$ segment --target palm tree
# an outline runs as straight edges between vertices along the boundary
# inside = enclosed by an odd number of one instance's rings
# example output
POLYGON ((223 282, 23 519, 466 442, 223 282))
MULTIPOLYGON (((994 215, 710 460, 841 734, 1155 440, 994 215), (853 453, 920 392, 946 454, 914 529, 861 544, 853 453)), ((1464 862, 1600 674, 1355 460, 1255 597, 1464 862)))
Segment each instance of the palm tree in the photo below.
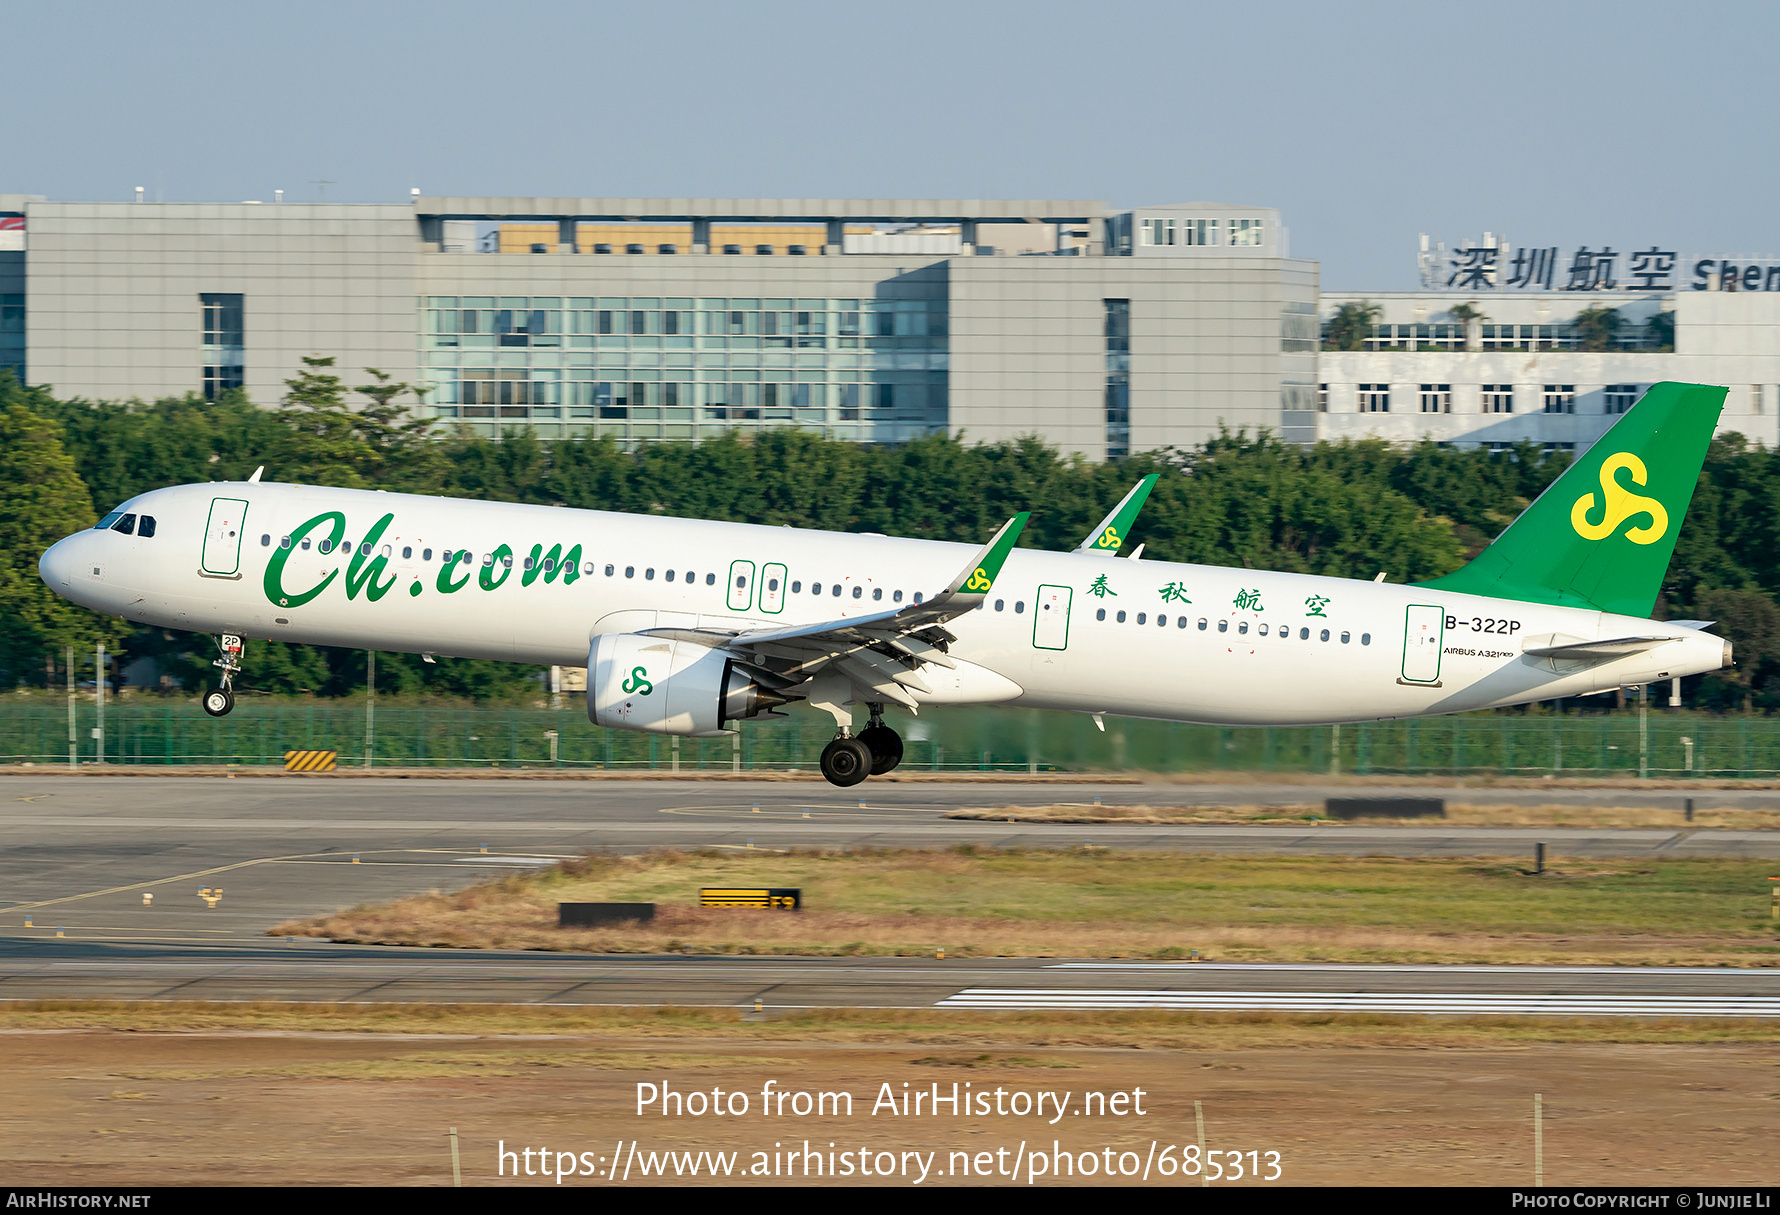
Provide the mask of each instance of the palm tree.
POLYGON ((1326 328, 1324 344, 1326 349, 1341 351, 1364 351, 1367 340, 1373 336, 1374 328, 1383 311, 1383 307, 1368 301, 1339 305, 1326 328))
POLYGON ((1487 315, 1475 304, 1468 301, 1456 305, 1448 310, 1449 316, 1465 327, 1465 348, 1467 352, 1474 351, 1476 347, 1475 336, 1479 331, 1472 327, 1488 320, 1487 315))
POLYGON ((1612 348, 1623 319, 1615 308, 1595 306, 1582 310, 1572 322, 1581 339, 1580 349, 1587 351, 1604 351, 1612 348))

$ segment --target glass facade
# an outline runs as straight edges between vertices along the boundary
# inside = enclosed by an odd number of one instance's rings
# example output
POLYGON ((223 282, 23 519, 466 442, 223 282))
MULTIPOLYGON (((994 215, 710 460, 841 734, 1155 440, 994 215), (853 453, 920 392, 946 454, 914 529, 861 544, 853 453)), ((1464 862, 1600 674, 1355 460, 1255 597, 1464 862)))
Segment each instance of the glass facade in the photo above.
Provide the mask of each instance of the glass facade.
POLYGON ((704 437, 728 430, 794 425, 841 439, 892 442, 947 430, 948 317, 946 300, 740 298, 431 296, 420 299, 422 358, 434 415, 491 435, 506 427, 530 425, 543 437, 609 435, 624 443, 704 437))
POLYGON ((206 400, 215 400, 222 391, 243 387, 245 380, 244 295, 236 293, 202 293, 200 297, 203 335, 203 394, 206 400))
POLYGON ((1109 460, 1130 455, 1129 375, 1130 367, 1130 301, 1126 299, 1108 299, 1104 301, 1106 358, 1105 412, 1106 456, 1109 460))
POLYGON ((24 294, 2 294, 0 298, 0 368, 9 368, 22 381, 25 374, 26 308, 24 294))

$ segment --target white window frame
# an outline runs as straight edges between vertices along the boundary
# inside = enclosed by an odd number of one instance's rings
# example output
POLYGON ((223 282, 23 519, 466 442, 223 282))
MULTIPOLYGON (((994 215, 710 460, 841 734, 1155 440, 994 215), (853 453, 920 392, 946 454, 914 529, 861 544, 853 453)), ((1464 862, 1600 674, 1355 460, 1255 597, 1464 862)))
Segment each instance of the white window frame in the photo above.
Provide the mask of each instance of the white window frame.
POLYGON ((1542 390, 1542 412, 1549 414, 1575 414, 1575 386, 1546 384, 1542 390))
POLYGON ((1488 414, 1514 413, 1514 392, 1512 384, 1483 384, 1481 391, 1481 412, 1488 414))
POLYGON ((1261 247, 1264 243, 1264 220, 1257 218, 1229 219, 1229 244, 1233 247, 1261 247))
POLYGON ((1182 220, 1182 245, 1206 247, 1219 245, 1221 221, 1214 218, 1191 218, 1182 220))
POLYGON ((1390 413, 1390 383, 1361 383, 1357 389, 1358 412, 1367 413, 1390 413))
POLYGON ((1604 413, 1611 416, 1625 414, 1642 395, 1641 385, 1635 384, 1609 384, 1604 387, 1604 413))
POLYGON ((1452 410, 1452 393, 1450 384, 1424 384, 1419 389, 1420 409, 1421 413, 1443 413, 1450 414, 1452 410))
POLYGON ((1140 243, 1147 247, 1173 247, 1176 243, 1176 222, 1174 218, 1158 217, 1145 217, 1140 222, 1140 243))

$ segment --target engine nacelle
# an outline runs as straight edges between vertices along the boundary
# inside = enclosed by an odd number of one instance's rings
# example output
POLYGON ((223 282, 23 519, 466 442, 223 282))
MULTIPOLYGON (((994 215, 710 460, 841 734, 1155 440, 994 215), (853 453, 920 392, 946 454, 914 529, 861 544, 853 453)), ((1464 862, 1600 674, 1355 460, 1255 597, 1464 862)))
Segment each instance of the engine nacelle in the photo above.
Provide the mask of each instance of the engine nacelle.
POLYGON ((590 649, 587 687, 588 715, 595 724, 606 727, 696 737, 722 736, 724 723, 759 716, 787 699, 760 686, 724 651, 688 641, 631 633, 597 635, 590 649))

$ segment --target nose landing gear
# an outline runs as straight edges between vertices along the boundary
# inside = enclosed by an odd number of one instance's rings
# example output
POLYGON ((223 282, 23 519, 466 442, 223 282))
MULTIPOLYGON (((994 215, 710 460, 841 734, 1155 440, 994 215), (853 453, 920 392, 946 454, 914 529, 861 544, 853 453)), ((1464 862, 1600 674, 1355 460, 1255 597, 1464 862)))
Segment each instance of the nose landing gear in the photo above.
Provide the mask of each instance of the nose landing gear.
POLYGON ((232 678, 242 670, 239 659, 243 652, 243 642, 241 636, 230 634, 222 634, 218 643, 223 656, 212 664, 221 670, 222 674, 219 688, 206 693, 202 701, 202 707, 207 714, 214 717, 226 716, 234 706, 232 687, 232 678))

